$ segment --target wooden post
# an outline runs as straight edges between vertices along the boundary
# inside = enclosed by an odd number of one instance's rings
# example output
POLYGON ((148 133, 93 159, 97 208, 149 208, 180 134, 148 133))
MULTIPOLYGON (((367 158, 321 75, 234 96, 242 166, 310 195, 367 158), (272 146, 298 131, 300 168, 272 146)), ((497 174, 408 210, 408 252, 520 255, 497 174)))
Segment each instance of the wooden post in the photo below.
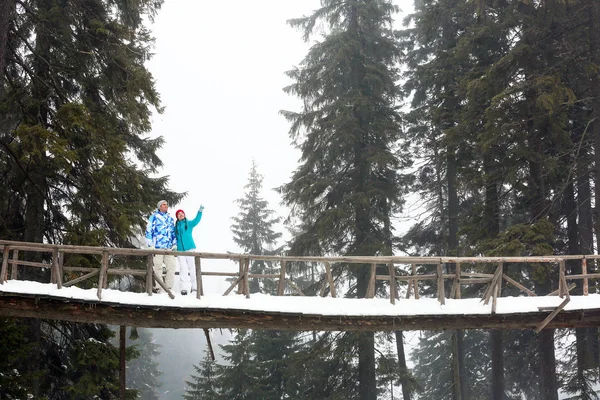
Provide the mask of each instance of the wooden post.
POLYGON ((153 256, 152 254, 148 254, 146 264, 147 262, 146 281, 146 291, 149 296, 152 296, 153 292, 154 285, 153 278, 153 266, 154 268, 153 256))
POLYGON ((3 252, 3 258, 2 265, 0 273, 0 284, 4 284, 4 280, 5 282, 7 280, 8 268, 9 251, 9 247, 8 245, 4 245, 3 252))
POLYGON ((565 276, 565 261, 560 259, 559 264, 559 290, 558 294, 560 298, 563 298, 566 293, 568 293, 568 290, 565 284, 566 283, 565 276))
POLYGON ((196 294, 197 299, 201 299, 201 296, 205 294, 203 292, 202 277, 201 264, 201 260, 199 256, 196 256, 195 258, 194 256, 195 264, 197 289, 196 294))
POLYGON ((51 276, 51 282, 52 284, 56 284, 58 279, 58 248, 54 248, 52 253, 52 257, 51 276))
MULTIPOLYGON (((414 282, 413 280, 408 280, 407 291, 406 295, 406 299, 409 299, 412 291, 413 290, 414 282)), ((411 266, 413 265, 415 264, 411 264, 411 266)))
MULTIPOLYGON (((583 279, 583 295, 586 296, 588 295, 589 291, 588 278, 586 277, 584 278, 583 279)), ((584 257, 582 260, 582 275, 587 275, 587 259, 584 257)))
MULTIPOLYGON (((420 280, 416 279, 418 280, 414 280, 413 287, 414 291, 415 299, 419 299, 418 282, 420 280)), ((415 264, 411 264, 412 275, 416 275, 416 266, 415 264)))
POLYGON ((492 284, 492 311, 491 309, 492 314, 496 314, 497 297, 500 295, 501 291, 502 280, 503 270, 503 263, 499 263, 498 267, 493 279, 492 284))
POLYGON ((277 295, 279 296, 283 296, 284 295, 285 285, 285 280, 286 262, 284 259, 281 263, 280 274, 278 285, 277 295))
MULTIPOLYGON (((18 265, 19 264, 16 263, 12 264, 11 273, 11 280, 17 280, 18 278, 18 265)), ((16 261, 18 260, 19 250, 14 249, 13 251, 12 258, 15 262, 16 261)))
POLYGON ((126 400, 126 326, 120 326, 120 333, 119 337, 120 341, 119 346, 119 396, 120 400, 126 400))
POLYGON ((438 294, 438 298, 439 302, 443 305, 445 304, 445 292, 443 275, 442 270, 442 264, 438 262, 437 267, 437 272, 438 294))
POLYGON ((244 278, 244 259, 240 257, 239 262, 239 267, 238 265, 239 273, 239 277, 243 279, 239 280, 237 291, 238 294, 243 293, 244 293, 245 288, 243 287, 244 281, 243 276, 244 278))
POLYGON ((455 299, 461 299, 461 264, 457 262, 455 265, 456 271, 456 282, 457 284, 455 293, 455 299))
POLYGON ((59 251, 58 254, 57 276, 57 289, 61 289, 63 285, 63 268, 65 252, 59 251))
POLYGON ((326 262, 325 265, 326 270, 327 278, 330 288, 330 293, 332 298, 336 298, 336 291, 334 281, 332 276, 331 267, 329 262, 326 262))
POLYGON ((248 277, 250 265, 250 259, 246 257, 245 261, 244 276, 243 282, 244 280, 244 291, 246 298, 250 298, 249 283, 249 277, 248 277))
POLYGON ((213 348, 210 337, 208 328, 203 328, 207 342, 207 344, 210 354, 212 362, 213 361, 215 361, 215 356, 213 348))
POLYGON ((395 300, 397 291, 396 283, 395 267, 393 261, 388 264, 389 269, 390 281, 390 300, 391 304, 395 304, 395 300))
POLYGON ((375 293, 376 273, 376 263, 372 263, 371 266, 369 282, 367 290, 367 294, 366 298, 374 298, 375 293))
POLYGON ((104 287, 105 281, 107 280, 108 258, 108 254, 107 250, 102 252, 102 257, 100 271, 98 284, 97 295, 98 299, 101 300, 101 294, 102 290, 104 287))

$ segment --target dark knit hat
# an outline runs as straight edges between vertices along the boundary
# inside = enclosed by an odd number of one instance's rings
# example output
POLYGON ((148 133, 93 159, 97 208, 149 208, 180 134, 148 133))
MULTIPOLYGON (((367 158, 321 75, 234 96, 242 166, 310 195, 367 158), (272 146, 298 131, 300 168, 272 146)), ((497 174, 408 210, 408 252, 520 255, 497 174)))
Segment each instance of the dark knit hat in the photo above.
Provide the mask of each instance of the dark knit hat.
POLYGON ((179 212, 182 212, 184 215, 185 217, 185 214, 184 210, 180 209, 178 209, 175 213, 176 218, 179 212))

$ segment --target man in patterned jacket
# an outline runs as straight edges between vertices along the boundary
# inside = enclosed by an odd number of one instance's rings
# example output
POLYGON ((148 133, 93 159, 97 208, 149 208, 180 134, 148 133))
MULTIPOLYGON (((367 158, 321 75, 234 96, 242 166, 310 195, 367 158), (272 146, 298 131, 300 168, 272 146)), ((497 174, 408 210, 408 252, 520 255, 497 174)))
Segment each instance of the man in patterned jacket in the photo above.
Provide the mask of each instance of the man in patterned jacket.
MULTIPOLYGON (((168 204, 166 200, 160 200, 157 205, 157 209, 149 218, 148 224, 145 233, 148 247, 152 249, 169 250, 177 250, 177 244, 174 219, 168 213, 168 204)), ((162 274, 163 262, 166 268, 166 276, 165 283, 168 289, 172 289, 174 281, 174 277, 176 268, 176 261, 174 255, 155 255, 153 260, 154 264, 154 272, 160 277, 162 274)), ((159 292, 159 287, 156 283, 155 292, 159 292)))

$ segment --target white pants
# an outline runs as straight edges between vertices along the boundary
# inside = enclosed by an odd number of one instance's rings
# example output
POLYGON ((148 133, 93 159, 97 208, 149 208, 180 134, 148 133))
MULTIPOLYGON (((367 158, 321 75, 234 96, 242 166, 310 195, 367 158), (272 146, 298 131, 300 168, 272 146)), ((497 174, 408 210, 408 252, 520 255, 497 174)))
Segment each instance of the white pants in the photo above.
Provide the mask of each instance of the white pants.
MULTIPOLYGON (((179 266, 180 288, 183 291, 191 292, 191 290, 197 290, 197 283, 196 276, 195 261, 194 256, 177 256, 177 261, 179 266)), ((195 250, 189 250, 194 252, 195 250)))
MULTIPOLYGON (((162 273, 163 263, 166 268, 165 284, 170 291, 173 287, 176 266, 175 255, 155 255, 153 258, 153 268, 157 276, 162 277, 163 271, 162 273)), ((158 289, 161 286, 157 283, 155 285, 158 289)))

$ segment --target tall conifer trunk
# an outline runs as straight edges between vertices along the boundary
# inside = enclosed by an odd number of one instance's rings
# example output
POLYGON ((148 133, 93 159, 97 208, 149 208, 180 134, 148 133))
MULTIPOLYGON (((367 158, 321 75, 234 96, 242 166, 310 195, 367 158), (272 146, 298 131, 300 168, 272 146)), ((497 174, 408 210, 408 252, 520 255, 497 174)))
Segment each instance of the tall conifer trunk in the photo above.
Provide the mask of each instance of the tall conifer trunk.
MULTIPOLYGON (((448 254, 452 256, 458 256, 458 205, 457 182, 457 171, 455 147, 451 145, 446 148, 447 156, 446 160, 447 164, 447 170, 446 175, 448 195, 448 254)), ((466 395, 465 391, 464 368, 464 357, 463 338, 464 334, 462 330, 455 330, 452 335, 452 352, 453 358, 452 362, 453 368, 454 392, 452 397, 456 400, 462 400, 466 395)))
MULTIPOLYGON (((494 171, 494 156, 495 148, 493 147, 484 152, 483 161, 485 188, 484 221, 486 228, 486 238, 491 239, 496 238, 500 231, 500 215, 498 193, 498 183, 494 171)), ((505 400, 504 360, 503 353, 503 334, 502 330, 490 330, 490 337, 491 361, 491 386, 492 400, 505 400)))
MULTIPOLYGON (((534 223, 544 218, 547 211, 545 194, 546 192, 541 165, 539 159, 542 149, 542 144, 537 132, 536 132, 532 122, 529 122, 529 143, 532 153, 528 161, 529 167, 531 191, 529 192, 530 198, 531 222, 534 223)), ((538 334, 537 347, 538 356, 540 361, 540 392, 544 400, 558 400, 558 388, 556 376, 556 360, 554 342, 554 329, 544 329, 538 334)), ((535 282, 536 292, 540 295, 551 293, 551 278, 547 273, 546 276, 539 277, 535 282)), ((533 117, 527 120, 533 121, 533 117)))
MULTIPOLYGON (((10 18, 11 12, 14 6, 14 1, 10 0, 0 0, 0 77, 3 76, 5 68, 7 64, 8 37, 9 25, 10 18)), ((0 99, 3 95, 3 85, 0 85, 0 99)))

